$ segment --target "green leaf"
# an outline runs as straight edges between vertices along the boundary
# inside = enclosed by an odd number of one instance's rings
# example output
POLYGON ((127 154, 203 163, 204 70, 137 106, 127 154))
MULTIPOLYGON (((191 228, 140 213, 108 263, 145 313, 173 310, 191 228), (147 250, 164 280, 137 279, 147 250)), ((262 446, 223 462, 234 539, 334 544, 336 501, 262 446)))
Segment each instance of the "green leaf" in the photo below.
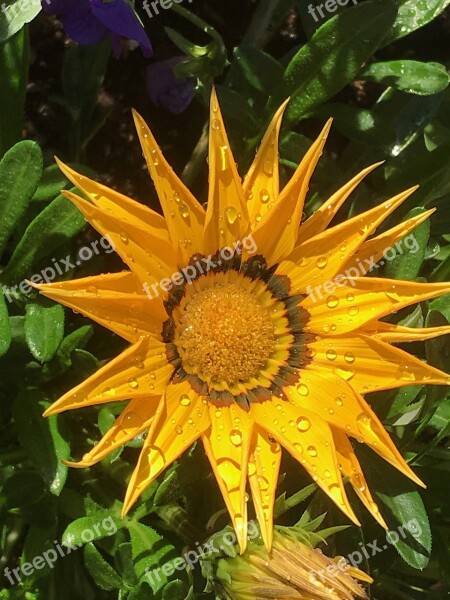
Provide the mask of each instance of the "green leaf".
POLYGON ((79 518, 71 522, 65 530, 62 536, 62 543, 67 546, 80 546, 93 541, 115 535, 118 530, 125 526, 122 519, 118 516, 113 515, 109 509, 97 509, 93 515, 79 518))
POLYGON ((251 46, 240 46, 234 51, 235 58, 245 78, 254 88, 269 97, 275 85, 279 83, 283 75, 283 68, 281 64, 270 55, 258 49, 251 46))
POLYGON ((7 5, 3 4, 4 9, 1 16, 0 23, 0 42, 3 42, 8 39, 23 28, 24 25, 32 21, 42 9, 41 0, 28 0, 24 3, 23 0, 14 0, 7 5))
POLYGON ((13 406, 13 415, 20 440, 29 458, 43 478, 52 494, 59 495, 64 485, 67 475, 67 467, 61 462, 68 459, 70 455, 70 449, 69 445, 59 430, 59 423, 57 417, 53 416, 46 419, 41 415, 50 404, 44 401, 42 393, 38 390, 33 388, 28 388, 18 393, 13 406))
MULTIPOLYGON (((33 266, 46 257, 57 248, 79 233, 86 225, 85 219, 75 206, 66 198, 59 196, 38 215, 27 228, 22 238, 17 246, 9 263, 3 274, 5 281, 17 282, 25 277, 32 279, 33 266)), ((45 268, 51 273, 50 269, 55 272, 54 266, 50 262, 45 268)))
POLYGON ((162 572, 161 567, 167 562, 176 557, 175 549, 173 545, 169 543, 158 533, 153 529, 147 526, 131 520, 128 525, 132 546, 132 554, 136 573, 140 579, 144 577, 148 580, 154 592, 158 591, 164 585, 168 582, 167 576, 162 572))
POLYGON ((59 196, 62 189, 67 187, 69 182, 56 164, 52 164, 44 169, 41 179, 33 197, 33 201, 50 201, 59 196))
MULTIPOLYGON (((385 257, 386 263, 384 275, 388 278, 398 279, 412 281, 418 276, 425 258, 430 232, 430 221, 427 219, 415 229, 400 241, 396 243, 394 247, 385 251, 385 257), (392 259, 388 258, 392 252, 394 255, 392 259)), ((416 207, 406 214, 404 220, 417 216, 426 211, 423 207, 416 207)))
POLYGON ((23 506, 28 504, 30 505, 36 503, 44 497, 46 491, 44 482, 39 474, 33 471, 20 471, 7 479, 3 486, 2 492, 9 508, 14 508, 23 506))
POLYGON ((235 91, 222 85, 217 85, 216 89, 223 114, 230 120, 234 120, 238 122, 242 128, 251 133, 257 131, 258 127, 258 121, 253 111, 247 102, 246 98, 235 91))
POLYGON ((98 587, 104 590, 122 589, 122 580, 118 573, 113 568, 102 556, 94 544, 88 543, 84 548, 84 558, 86 566, 88 570, 98 587))
POLYGON ((23 117, 26 89, 28 77, 29 53, 28 30, 24 29, 6 42, 0 45, 0 71, 1 75, 0 96, 0 114, 2 118, 2 123, 0 129, 0 156, 22 138, 23 117))
POLYGON ((333 116, 333 126, 350 139, 359 143, 371 146, 385 146, 394 141, 394 132, 386 126, 385 120, 374 112, 370 110, 338 103, 328 103, 314 111, 314 116, 325 119, 333 116))
POLYGON ((31 303, 26 305, 25 328, 26 341, 31 352, 36 359, 41 362, 47 362, 53 358, 63 338, 64 332, 64 310, 62 306, 58 304, 54 304, 47 306, 40 304, 31 303))
POLYGON ((155 597, 149 584, 145 581, 144 581, 131 591, 127 599, 128 600, 151 600, 155 598, 155 597))
POLYGON ((395 40, 403 37, 425 25, 437 17, 450 4, 450 0, 396 0, 398 7, 398 11, 396 19, 385 40, 383 45, 387 45, 395 40))
POLYGON ((17 223, 23 216, 39 182, 42 170, 42 155, 39 145, 30 141, 24 141, 17 144, 7 152, 0 162, 0 212, 2 216, 0 224, 0 257, 3 252, 7 242, 17 223))
POLYGON ((168 583, 164 588, 162 594, 162 600, 187 600, 189 593, 189 588, 186 583, 180 580, 175 580, 168 583))
POLYGON ((391 535, 387 540, 386 549, 391 543, 406 563, 417 569, 424 569, 429 562, 432 544, 431 532, 428 517, 423 502, 416 485, 412 483, 392 467, 365 447, 358 447, 358 453, 364 456, 362 464, 366 465, 366 470, 369 486, 379 502, 380 510, 389 528, 391 535))
POLYGON ((268 113, 272 114, 287 97, 291 96, 291 101, 287 108, 286 117, 287 124, 291 125, 310 112, 316 107, 333 96, 354 79, 363 64, 375 51, 380 45, 395 17, 394 5, 388 0, 369 0, 351 8, 327 21, 315 34, 312 39, 299 50, 288 65, 280 85, 276 87, 268 106, 268 113))
POLYGON ((11 329, 8 312, 6 301, 3 292, 0 295, 0 357, 4 355, 8 350, 11 343, 12 337, 11 329))
POLYGON ((438 93, 444 90, 448 85, 450 80, 445 66, 437 63, 427 63, 410 60, 396 60, 398 61, 381 62, 372 64, 359 73, 360 78, 369 81, 373 81, 387 86, 391 86, 408 93, 420 95, 429 95, 438 93))

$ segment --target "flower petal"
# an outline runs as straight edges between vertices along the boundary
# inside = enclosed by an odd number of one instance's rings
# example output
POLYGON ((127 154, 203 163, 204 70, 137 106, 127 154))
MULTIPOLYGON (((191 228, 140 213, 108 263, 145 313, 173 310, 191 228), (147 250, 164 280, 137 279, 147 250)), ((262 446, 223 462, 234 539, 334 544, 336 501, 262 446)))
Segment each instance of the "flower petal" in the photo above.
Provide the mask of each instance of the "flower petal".
POLYGON ((422 341, 444 335, 450 334, 450 326, 441 326, 426 328, 412 328, 380 321, 375 321, 364 326, 364 333, 384 342, 393 343, 399 343, 417 341, 422 341))
POLYGON ((143 152, 163 210, 174 248, 178 251, 178 263, 187 264, 191 256, 202 251, 202 241, 205 212, 203 208, 184 184, 175 173, 165 158, 150 129, 138 112, 132 111, 143 152))
POLYGON ((78 468, 90 467, 98 462, 113 451, 121 447, 151 426, 152 421, 158 405, 158 398, 141 398, 131 400, 112 426, 98 443, 94 447, 91 451, 84 455, 81 461, 77 462, 64 461, 67 466, 78 468))
POLYGON ((250 445, 252 441, 253 421, 251 417, 235 403, 215 403, 210 405, 211 430, 203 437, 204 447, 214 472, 233 523, 241 553, 244 552, 247 542, 247 506, 245 493, 250 445))
POLYGON ((267 432, 256 426, 253 441, 248 467, 248 475, 251 488, 254 507, 260 526, 261 533, 267 550, 269 551, 272 545, 273 533, 273 517, 275 498, 282 453, 278 444, 270 441, 267 432))
POLYGON ((299 241, 303 242, 323 232, 338 212, 340 208, 359 184, 366 176, 383 163, 383 161, 367 167, 353 178, 336 192, 326 201, 303 223, 300 226, 298 237, 299 241))
POLYGON ((291 254, 283 261, 279 265, 276 273, 289 275, 291 283, 291 293, 304 293, 311 281, 318 285, 332 280, 337 274, 342 273, 342 266, 357 250, 361 245, 391 213, 403 203, 417 188, 416 186, 375 207, 340 224, 333 227, 297 246, 291 254))
POLYGON ((450 376, 400 349, 392 346, 382 340, 366 335, 356 334, 346 336, 332 337, 320 339, 309 345, 310 350, 314 352, 314 364, 331 370, 351 383, 352 387, 361 393, 390 389, 411 385, 430 384, 450 385, 450 376))
POLYGON ((285 388, 285 393, 292 402, 302 410, 318 412, 318 406, 322 414, 320 418, 328 422, 331 427, 340 429, 347 435, 365 443, 383 458, 416 483, 423 486, 420 480, 410 468, 397 449, 378 418, 369 405, 347 381, 332 372, 318 366, 301 371, 301 385, 285 388))
MULTIPOLYGON (((171 276, 177 269, 175 257, 169 244, 165 244, 163 240, 152 237, 151 232, 144 228, 140 228, 129 218, 108 213, 71 192, 63 190, 62 194, 73 203, 96 230, 110 239, 115 250, 142 283, 147 286, 154 283, 158 285, 161 280, 171 276)), ((164 294, 162 285, 158 289, 164 294)))
POLYGON ((160 396, 164 391, 173 372, 173 366, 169 363, 165 353, 165 344, 149 337, 139 339, 137 343, 131 346, 80 384, 65 394, 43 414, 47 416, 69 410, 121 400, 154 396, 160 396))
POLYGON ((310 180, 324 147, 331 124, 331 120, 329 120, 319 136, 300 163, 292 178, 280 194, 278 200, 274 206, 257 225, 253 231, 253 235, 259 254, 263 255, 270 266, 287 257, 293 250, 297 241, 300 223, 305 199, 308 189, 310 180))
POLYGON ((327 288, 331 291, 324 294, 327 284, 307 289, 308 295, 301 303, 302 307, 308 311, 310 318, 306 329, 314 333, 332 335, 338 335, 361 328, 369 322, 392 313, 412 304, 418 303, 450 292, 450 283, 421 283, 390 279, 370 277, 353 277, 347 272, 345 276, 350 278, 346 284, 330 282, 333 286, 327 288))
POLYGON ((348 477, 351 484, 357 494, 367 509, 384 529, 388 528, 381 514, 377 505, 374 501, 369 489, 359 462, 348 438, 340 429, 332 429, 334 438, 339 465, 344 476, 348 477))
POLYGON ((273 398, 272 400, 252 403, 251 412, 257 424, 277 440, 306 469, 313 479, 333 501, 354 523, 359 524, 348 501, 337 463, 333 439, 331 430, 326 421, 317 415, 316 407, 295 406, 291 403, 273 398))
POLYGON ((167 318, 162 299, 157 296, 150 298, 143 294, 137 279, 131 272, 121 272, 113 274, 101 275, 67 281, 44 284, 31 284, 44 295, 92 319, 130 342, 135 342, 141 337, 147 335, 154 337, 161 337, 163 323, 167 318))
POLYGON ((210 425, 208 407, 192 389, 187 381, 186 381, 179 384, 173 384, 168 387, 159 405, 148 435, 139 457, 138 463, 131 477, 127 490, 122 511, 122 516, 126 515, 132 506, 143 492, 154 480, 158 475, 172 463, 199 438, 210 425))
POLYGON ((275 114, 259 147, 255 158, 244 180, 243 186, 245 196, 248 200, 248 209, 251 229, 253 230, 257 224, 267 213, 269 209, 269 204, 273 205, 278 201, 279 191, 279 156, 278 149, 280 128, 283 115, 289 100, 285 101, 275 114))
POLYGON ((249 230, 249 223, 248 210, 241 181, 230 146, 215 90, 213 88, 211 96, 209 143, 209 184, 208 203, 203 238, 203 254, 213 254, 224 246, 233 247, 233 243, 242 240, 249 230))
POLYGON ((398 242, 404 238, 419 225, 430 217, 434 213, 436 209, 431 209, 419 215, 411 218, 406 221, 371 239, 365 241, 357 251, 345 264, 340 271, 343 272, 350 268, 356 268, 363 274, 367 273, 380 259, 386 253, 398 242))

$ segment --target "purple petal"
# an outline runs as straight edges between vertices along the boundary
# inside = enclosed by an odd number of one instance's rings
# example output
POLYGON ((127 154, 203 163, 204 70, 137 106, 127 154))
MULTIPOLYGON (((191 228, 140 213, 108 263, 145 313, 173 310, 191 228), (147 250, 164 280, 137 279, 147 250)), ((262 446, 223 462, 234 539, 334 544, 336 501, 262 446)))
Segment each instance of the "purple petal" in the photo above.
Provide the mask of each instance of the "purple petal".
POLYGON ((88 45, 95 44, 101 41, 107 33, 107 29, 92 13, 89 3, 82 0, 77 0, 76 6, 67 11, 62 14, 62 20, 66 34, 78 43, 88 45))
POLYGON ((195 79, 191 78, 180 79, 176 77, 173 71, 173 67, 181 61, 180 57, 176 57, 168 60, 157 62, 147 68, 146 80, 148 93, 152 102, 157 106, 161 106, 173 114, 179 114, 187 108, 194 97, 195 79))
POLYGON ((149 57, 153 55, 152 47, 143 27, 130 7, 125 0, 111 0, 107 2, 100 0, 89 0, 92 12, 97 18, 108 30, 117 35, 131 39, 139 43, 145 56, 149 57))

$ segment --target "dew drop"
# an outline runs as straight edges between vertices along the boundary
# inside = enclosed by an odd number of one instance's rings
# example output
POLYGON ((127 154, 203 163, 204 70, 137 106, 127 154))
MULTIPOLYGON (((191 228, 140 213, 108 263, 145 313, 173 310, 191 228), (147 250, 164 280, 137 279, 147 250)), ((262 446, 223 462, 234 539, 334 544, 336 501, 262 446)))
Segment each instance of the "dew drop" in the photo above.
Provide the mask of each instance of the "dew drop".
POLYGON ((191 400, 189 396, 187 395, 181 395, 179 399, 180 404, 183 406, 188 406, 191 404, 191 400))
POLYGON ((263 189, 265 190, 261 190, 260 195, 260 199, 263 204, 267 204, 269 202, 270 198, 270 196, 267 190, 263 189))
POLYGON ((337 296, 333 296, 333 295, 328 297, 326 303, 329 309, 330 308, 334 308, 338 306, 339 302, 339 300, 337 296))
POLYGON ((181 216, 184 220, 187 220, 189 217, 189 210, 186 204, 183 203, 179 205, 179 212, 181 216))
POLYGON ((351 307, 347 310, 347 314, 350 316, 355 316, 357 315, 359 311, 358 307, 354 306, 355 307, 351 307))
POLYGON ((343 401, 340 397, 336 397, 335 399, 335 403, 340 407, 343 406, 343 401))
POLYGON ((137 380, 134 378, 130 378, 128 381, 129 386, 133 388, 134 389, 138 388, 139 385, 137 380))
POLYGON ((294 443, 294 447, 296 451, 300 454, 304 453, 303 452, 303 448, 302 445, 298 443, 294 443))
POLYGON ((325 268, 328 262, 327 258, 325 257, 321 257, 317 259, 316 263, 317 267, 321 269, 325 268))
POLYGON ((159 160, 157 151, 155 149, 151 151, 151 155, 154 167, 159 165, 159 160))
POLYGON ((183 432, 182 428, 179 424, 175 429, 176 433, 179 435, 181 435, 183 432))
POLYGON ((273 175, 274 165, 272 160, 268 159, 267 158, 264 162, 264 171, 267 175, 271 176, 273 175))
POLYGON ((235 208, 231 206, 228 206, 225 210, 225 215, 227 222, 231 225, 232 225, 236 222, 238 218, 238 214, 235 208))
POLYGON ((317 457, 317 451, 316 447, 311 445, 312 446, 308 446, 307 451, 308 455, 312 457, 317 457))
POLYGON ((348 302, 352 302, 354 299, 354 294, 352 293, 348 293, 346 296, 346 298, 348 302))
POLYGON ((309 419, 305 417, 299 417, 297 420, 297 429, 302 432, 305 432, 309 430, 311 426, 311 423, 309 419))
POLYGON ((346 352, 344 356, 344 359, 346 362, 351 364, 351 363, 355 362, 355 355, 351 352, 346 352))
POLYGON ((309 392, 309 391, 308 387, 304 384, 300 384, 297 386, 297 390, 299 394, 303 396, 307 396, 309 392))
POLYGON ((327 359, 331 361, 335 360, 337 358, 337 354, 335 350, 331 349, 329 349, 328 351, 327 349, 326 355, 327 359))

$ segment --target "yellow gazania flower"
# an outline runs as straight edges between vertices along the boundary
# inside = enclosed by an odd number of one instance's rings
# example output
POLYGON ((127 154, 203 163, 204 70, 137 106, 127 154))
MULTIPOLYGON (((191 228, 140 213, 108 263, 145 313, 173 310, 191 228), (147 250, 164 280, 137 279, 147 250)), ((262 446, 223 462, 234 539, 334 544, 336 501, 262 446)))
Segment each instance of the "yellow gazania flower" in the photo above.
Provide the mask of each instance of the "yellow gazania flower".
POLYGON ((304 200, 312 174, 322 152, 330 121, 310 148, 286 187, 280 193, 277 144, 284 105, 276 113, 245 179, 241 182, 227 137, 215 92, 212 96, 209 153, 209 197, 206 212, 171 169, 142 117, 134 115, 144 154, 162 206, 164 216, 62 165, 61 169, 90 201, 69 192, 63 192, 101 234, 108 234, 128 271, 38 286, 42 293, 89 317, 131 342, 124 352, 52 405, 46 415, 119 400, 131 400, 119 418, 100 442, 73 467, 89 467, 145 430, 149 431, 126 494, 123 513, 127 513, 146 487, 200 437, 232 519, 242 551, 246 545, 246 483, 248 479, 266 547, 271 548, 273 509, 282 445, 300 462, 314 480, 351 520, 358 523, 344 491, 343 476, 347 476, 368 510, 383 524, 349 439, 362 441, 416 483, 421 484, 404 460, 361 393, 415 384, 449 384, 448 376, 389 343, 421 340, 449 332, 449 328, 412 329, 383 322, 379 319, 406 306, 450 292, 450 283, 422 283, 359 277, 350 281, 339 275, 354 265, 361 273, 366 259, 378 260, 384 250, 405 236, 432 213, 428 211, 370 239, 376 228, 413 192, 413 188, 351 219, 327 229, 338 209, 374 165, 364 170, 330 198, 307 221, 301 223, 304 200), (306 289, 337 278, 333 294, 307 294, 306 289), (188 265, 196 278, 187 283, 181 274, 188 265))

